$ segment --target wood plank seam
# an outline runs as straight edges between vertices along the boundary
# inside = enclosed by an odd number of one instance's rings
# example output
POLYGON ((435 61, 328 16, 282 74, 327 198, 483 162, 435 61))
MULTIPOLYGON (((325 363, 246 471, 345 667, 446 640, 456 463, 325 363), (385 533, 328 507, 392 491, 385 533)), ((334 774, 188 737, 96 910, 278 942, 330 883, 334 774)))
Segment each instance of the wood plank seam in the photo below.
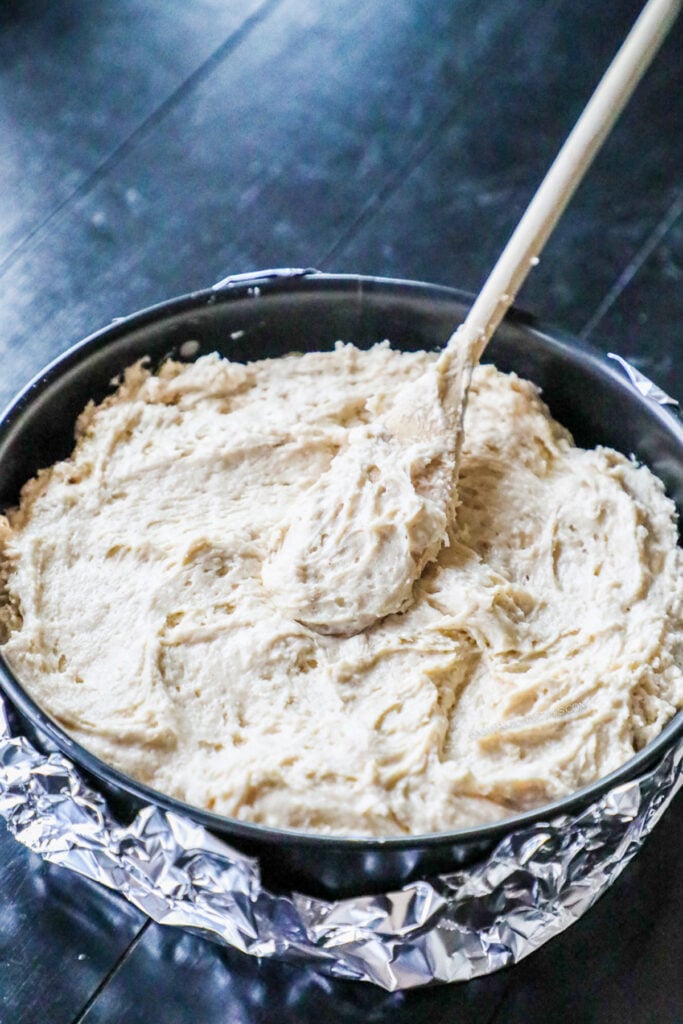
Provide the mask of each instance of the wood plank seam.
POLYGON ((622 294, 673 228, 683 213, 683 189, 681 189, 634 255, 621 272, 578 334, 579 339, 588 340, 592 336, 595 329, 618 300, 622 294))
POLYGON ((25 252, 31 250, 47 228, 51 226, 67 208, 90 193, 107 174, 120 163, 142 138, 171 112, 235 51, 240 44, 282 4, 285 0, 265 0, 262 4, 222 41, 218 47, 191 73, 135 128, 115 148, 82 182, 26 235, 0 262, 0 279, 4 276, 25 252))
POLYGON ((93 990, 93 991, 82 1008, 73 1020, 72 1024, 82 1024, 85 1017, 88 1012, 129 956, 133 954, 134 950, 141 941, 150 925, 152 924, 152 920, 148 918, 143 924, 138 932, 129 945, 93 990))
MULTIPOLYGON (((313 262, 322 270, 329 270, 331 262, 335 257, 354 237, 386 204, 395 192, 437 147, 445 129, 458 115, 461 103, 456 101, 445 114, 416 144, 406 158, 397 169, 388 175, 376 191, 366 200, 357 216, 347 228, 342 231, 337 239, 324 255, 313 262)), ((533 18, 536 25, 543 20, 552 20, 562 5, 564 0, 548 0, 541 12, 530 13, 528 17, 533 18)), ((518 25, 515 30, 517 43, 509 42, 510 50, 519 50, 523 33, 518 25)), ((470 79, 470 86, 476 91, 477 74, 470 79)), ((485 77, 490 73, 484 63, 480 74, 485 77)), ((500 35, 505 35, 507 26, 503 23, 500 35)))

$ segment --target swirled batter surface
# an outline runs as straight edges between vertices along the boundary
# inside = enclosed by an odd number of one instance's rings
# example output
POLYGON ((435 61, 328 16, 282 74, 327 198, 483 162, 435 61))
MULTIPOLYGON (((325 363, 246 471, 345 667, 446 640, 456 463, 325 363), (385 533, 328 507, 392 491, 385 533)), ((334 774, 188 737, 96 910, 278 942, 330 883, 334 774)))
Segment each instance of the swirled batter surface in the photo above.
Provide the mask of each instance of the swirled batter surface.
MULTIPOLYGON (((410 606, 352 637, 324 636, 310 630, 273 600, 262 575, 279 546, 285 513, 320 477, 357 427, 365 429, 389 410, 401 386, 425 372, 433 355, 399 353, 383 343, 364 353, 352 347, 243 365, 209 355, 190 365, 167 363, 156 376, 136 364, 111 398, 81 414, 75 453, 25 485, 20 506, 0 522, 0 623, 5 655, 33 697, 84 746, 139 780, 190 803, 252 821, 316 831, 384 835, 436 831, 490 820, 558 798, 618 767, 657 733, 683 702, 683 593, 674 509, 653 473, 606 448, 582 451, 550 416, 534 385, 485 365, 475 370, 466 417, 457 509, 447 527, 446 543, 415 585, 410 606)), ((393 495, 367 510, 368 574, 393 495)), ((362 501, 364 473, 356 467, 343 498, 362 501)))

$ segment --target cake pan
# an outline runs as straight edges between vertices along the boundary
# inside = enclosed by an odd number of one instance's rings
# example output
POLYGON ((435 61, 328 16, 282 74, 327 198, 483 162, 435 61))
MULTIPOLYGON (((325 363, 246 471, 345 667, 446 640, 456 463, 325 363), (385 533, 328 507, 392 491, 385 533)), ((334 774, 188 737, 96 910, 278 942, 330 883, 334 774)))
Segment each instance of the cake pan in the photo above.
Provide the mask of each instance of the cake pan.
MULTIPOLYGON (((120 319, 92 335, 53 362, 19 393, 0 418, 0 510, 16 505, 22 484, 42 468, 71 454, 75 419, 89 400, 99 401, 111 392, 111 380, 134 361, 147 356, 154 367, 169 357, 188 361, 213 350, 240 361, 333 347, 339 338, 365 348, 384 339, 405 350, 438 349, 465 315, 472 297, 452 289, 422 283, 356 276, 321 274, 313 270, 286 269, 229 277, 209 289, 183 296, 120 319)), ((98 759, 77 743, 30 698, 0 653, 0 685, 12 704, 15 727, 45 749, 58 749, 80 766, 85 777, 102 793, 125 825, 141 807, 151 803, 191 818, 242 851, 258 857, 264 882, 274 891, 298 890, 313 895, 336 897, 385 891, 417 878, 453 870, 487 854, 504 835, 533 822, 554 820, 581 810, 618 783, 628 781, 655 764, 683 733, 683 712, 679 712, 656 738, 616 771, 562 799, 488 825, 426 835, 381 838, 320 836, 237 821, 187 804, 146 787, 98 759)), ((677 413, 642 395, 614 364, 577 340, 546 330, 527 314, 512 310, 498 331, 486 354, 503 371, 513 370, 539 384, 554 416, 572 431, 579 446, 608 445, 647 464, 664 482, 680 513, 683 509, 683 425, 677 413)))

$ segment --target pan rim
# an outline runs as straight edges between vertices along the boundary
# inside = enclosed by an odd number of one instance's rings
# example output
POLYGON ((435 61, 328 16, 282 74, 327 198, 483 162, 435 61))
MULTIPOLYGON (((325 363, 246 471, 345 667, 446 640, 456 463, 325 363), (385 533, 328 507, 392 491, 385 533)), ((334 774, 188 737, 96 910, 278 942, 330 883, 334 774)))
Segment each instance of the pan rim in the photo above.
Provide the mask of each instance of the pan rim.
MULTIPOLYGON (((5 659, 0 646, 0 688, 25 718, 78 766, 109 787, 130 794, 141 805, 151 804, 192 819, 214 833, 257 842, 269 841, 290 846, 321 844, 329 849, 370 853, 390 849, 396 851, 418 847, 489 844, 529 825, 548 822, 585 808, 609 790, 651 768, 683 735, 683 710, 679 710, 653 740, 612 772, 552 802, 481 825, 468 826, 445 831, 388 836, 341 835, 273 827, 212 812, 163 793, 138 781, 101 759, 77 742, 33 700, 5 659)), ((308 270, 267 276, 268 272, 257 272, 221 282, 220 286, 180 295, 122 317, 88 335, 52 360, 21 389, 0 414, 0 446, 25 410, 84 357, 145 326, 186 311, 251 296, 257 287, 259 299, 279 292, 326 288, 353 292, 361 302, 367 289, 423 294, 425 298, 470 303, 474 296, 456 288, 419 281, 352 274, 329 274, 308 270)), ((632 397, 632 388, 626 377, 594 347, 544 323, 521 309, 513 308, 505 319, 541 337, 546 345, 560 351, 577 353, 601 376, 632 397)), ((683 422, 669 408, 649 404, 649 410, 675 438, 683 456, 683 422)))

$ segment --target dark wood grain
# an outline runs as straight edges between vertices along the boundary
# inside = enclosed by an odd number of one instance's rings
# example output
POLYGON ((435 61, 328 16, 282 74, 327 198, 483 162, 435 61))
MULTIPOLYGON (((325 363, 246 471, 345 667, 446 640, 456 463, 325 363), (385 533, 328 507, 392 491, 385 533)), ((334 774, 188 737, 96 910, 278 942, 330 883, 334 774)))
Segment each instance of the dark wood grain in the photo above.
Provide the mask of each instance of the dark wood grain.
MULTIPOLYGON (((586 325, 585 334, 606 349, 611 348, 627 358, 683 404, 683 157, 677 163, 680 171, 679 184, 673 199, 617 276, 586 325)), ((671 189, 664 189, 664 195, 670 194, 671 189)))
MULTIPOLYGON (((289 0, 281 5, 182 101, 148 129, 90 191, 75 198, 0 275, 0 301, 3 312, 0 357, 11 363, 13 375, 26 377, 56 352, 111 318, 178 293, 209 284, 226 274, 265 266, 314 264, 356 220, 367 199, 399 172, 412 151, 440 136, 440 125, 461 108, 467 125, 478 107, 478 94, 497 69, 516 68, 523 40, 545 11, 546 36, 556 11, 570 1, 548 0, 527 5, 522 18, 516 5, 482 5, 476 0, 432 7, 412 0, 394 0, 362 5, 353 0, 340 0, 335 5, 289 0)), ((442 213, 435 210, 436 224, 444 225, 442 213)), ((457 166, 449 178, 455 188, 457 166)))
MULTIPOLYGON (((392 192, 376 196, 351 238, 338 244, 323 261, 323 267, 433 280, 476 291, 505 243, 532 194, 641 6, 639 2, 563 5, 538 10, 533 31, 510 43, 509 52, 465 97, 431 149, 392 192)), ((677 25, 580 188, 519 297, 520 305, 566 330, 581 332, 625 267, 633 259, 670 208, 683 184, 683 64, 683 21, 677 25)), ((654 322, 680 323, 681 308, 678 294, 658 300, 664 277, 656 272, 652 297, 654 322)), ((629 319, 627 351, 653 347, 662 353, 672 338, 655 333, 642 339, 629 319)), ((599 338, 607 348, 618 345, 625 333, 603 318, 599 338)), ((680 278, 680 259, 666 265, 672 289, 680 278)))
POLYGON ((24 848, 0 824, 0 1023, 5 1024, 70 1024, 101 982, 118 962, 145 922, 145 917, 122 899, 99 886, 62 869, 47 864, 24 848))
POLYGON ((44 0, 23 0, 0 5, 0 109, 3 115, 0 136, 0 178, 4 200, 0 217, 0 268, 11 262, 35 231, 46 228, 55 211, 70 200, 163 105, 260 4, 261 0, 232 0, 228 5, 214 0, 196 0, 190 4, 177 0, 152 5, 141 0, 122 0, 118 3, 94 3, 89 0, 66 0, 58 5, 44 0))

